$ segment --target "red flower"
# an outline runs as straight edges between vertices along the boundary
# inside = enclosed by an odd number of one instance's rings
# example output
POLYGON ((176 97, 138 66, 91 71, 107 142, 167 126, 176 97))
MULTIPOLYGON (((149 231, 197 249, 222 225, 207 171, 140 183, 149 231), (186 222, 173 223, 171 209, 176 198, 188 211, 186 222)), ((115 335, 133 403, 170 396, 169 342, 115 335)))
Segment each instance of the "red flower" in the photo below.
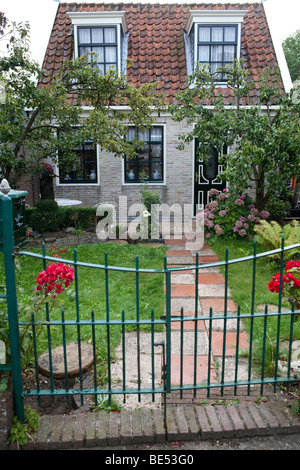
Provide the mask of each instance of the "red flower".
POLYGON ((45 288, 45 293, 47 294, 55 289, 56 294, 53 295, 53 296, 64 291, 64 288, 67 288, 74 279, 74 273, 73 269, 69 267, 62 263, 53 263, 44 270, 40 272, 36 279, 38 285, 36 290, 41 291, 44 286, 45 288))

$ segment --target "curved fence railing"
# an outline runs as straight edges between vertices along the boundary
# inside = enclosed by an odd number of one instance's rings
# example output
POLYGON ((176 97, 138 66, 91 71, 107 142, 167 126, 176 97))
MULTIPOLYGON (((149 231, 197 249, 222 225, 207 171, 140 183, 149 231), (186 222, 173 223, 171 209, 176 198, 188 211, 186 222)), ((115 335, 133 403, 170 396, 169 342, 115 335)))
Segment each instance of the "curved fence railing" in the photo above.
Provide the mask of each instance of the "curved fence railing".
MULTIPOLYGON (((143 397, 149 397, 153 403, 158 395, 162 395, 165 410, 169 394, 176 393, 183 399, 188 391, 193 398, 208 397, 216 390, 221 397, 229 391, 236 396, 240 390, 249 395, 254 386, 262 395, 266 386, 276 387, 282 385, 288 388, 299 382, 299 377, 293 373, 293 341, 300 338, 300 332, 295 320, 300 313, 292 304, 290 309, 283 309, 282 276, 284 269, 284 255, 286 251, 300 248, 300 243, 285 248, 283 238, 281 248, 257 254, 255 242, 253 246, 253 255, 231 260, 226 248, 225 260, 204 265, 199 263, 198 253, 194 265, 169 267, 165 256, 162 269, 147 269, 140 267, 139 256, 135 260, 135 267, 111 266, 106 252, 103 265, 78 261, 76 248, 72 259, 59 258, 59 262, 73 266, 75 279, 75 305, 73 318, 61 311, 60 318, 53 319, 46 303, 44 320, 32 313, 30 322, 19 321, 19 328, 30 330, 33 352, 32 363, 35 369, 36 389, 21 391, 22 397, 36 396, 39 403, 44 396, 51 396, 54 402, 57 397, 65 396, 68 403, 71 398, 78 398, 80 406, 87 402, 95 407, 99 402, 99 397, 107 397, 109 405, 116 396, 122 396, 125 403, 129 396, 136 396, 143 407, 143 397), (256 278, 257 260, 280 254, 280 287, 277 310, 271 312, 267 304, 262 312, 255 312, 256 278), (104 271, 105 313, 101 318, 93 309, 89 317, 81 318, 79 279, 81 268, 104 271), (229 271, 231 264, 252 262, 252 281, 249 312, 243 312, 238 304, 235 311, 228 311, 229 271), (224 268, 224 310, 216 312, 212 304, 207 312, 202 312, 199 306, 198 276, 203 268, 224 268), (117 315, 111 308, 109 272, 129 272, 133 276, 135 316, 128 318, 125 308, 117 315), (155 312, 150 305, 148 316, 141 315, 140 296, 140 277, 144 274, 161 274, 164 280, 164 311, 155 312), (194 310, 186 312, 183 306, 178 312, 173 312, 171 291, 172 273, 192 271, 195 280, 194 310), (42 326, 46 332, 50 388, 46 389, 42 386, 39 371, 39 331, 42 326), (75 386, 71 384, 68 351, 69 330, 76 331, 76 340, 78 351, 78 379, 75 386), (62 341, 60 360, 64 385, 58 389, 55 385, 54 348, 53 335, 58 329, 62 341), (84 368, 84 352, 82 348, 82 329, 89 338, 92 359, 87 378, 84 368), (221 348, 217 357, 213 349, 215 331, 221 332, 221 348), (117 330, 120 338, 117 360, 112 342, 112 337, 117 330), (285 334, 285 360, 283 365, 280 355, 283 323, 285 334), (101 364, 102 376, 99 382, 98 357, 100 347, 107 363, 101 364), (256 323, 260 323, 261 334, 258 359, 256 323), (267 356, 270 346, 273 356, 271 367, 266 368, 267 356), (192 364, 191 380, 186 382, 186 368, 192 364), (175 354, 178 371, 175 381, 173 376, 175 354), (243 350, 242 339, 247 334, 247 350, 243 350), (271 345, 268 328, 271 321, 273 325, 271 345), (233 337, 235 342, 227 356, 228 345, 233 337), (192 345, 187 345, 187 330, 192 341, 192 345), (187 347, 189 352, 188 365, 184 354, 187 347), (234 322, 234 330, 230 325, 234 322)), ((56 261, 52 256, 47 256, 44 245, 41 254, 22 250, 15 255, 40 259, 44 270, 49 262, 56 261)), ((0 366, 0 370, 9 370, 9 366, 0 366)))

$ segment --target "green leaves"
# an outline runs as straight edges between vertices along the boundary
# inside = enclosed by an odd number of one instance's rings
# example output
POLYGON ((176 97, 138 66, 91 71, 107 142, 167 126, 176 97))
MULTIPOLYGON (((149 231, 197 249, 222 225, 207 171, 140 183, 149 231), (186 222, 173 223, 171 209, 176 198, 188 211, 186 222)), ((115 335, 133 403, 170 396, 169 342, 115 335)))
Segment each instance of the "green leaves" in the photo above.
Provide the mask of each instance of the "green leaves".
POLYGON ((0 122, 1 164, 0 177, 5 177, 13 183, 10 177, 13 171, 16 178, 22 173, 39 174, 43 160, 50 157, 57 164, 59 154, 65 163, 73 162, 75 157, 72 149, 82 141, 93 139, 100 147, 116 156, 134 153, 134 147, 126 142, 126 135, 129 124, 143 130, 150 128, 153 122, 153 109, 161 109, 164 105, 162 95, 158 92, 156 84, 149 84, 136 88, 128 83, 125 76, 118 76, 117 72, 111 69, 104 77, 93 66, 93 57, 84 56, 72 61, 62 61, 60 69, 56 76, 52 77, 51 85, 43 85, 43 79, 48 72, 40 70, 37 64, 30 59, 28 48, 29 26, 25 35, 23 25, 18 25, 9 55, 0 59, 0 80, 5 83, 6 93, 6 102, 0 105, 0 122), (75 128, 81 129, 76 133, 76 143, 74 133, 69 132, 75 128), (84 114, 82 106, 88 107, 89 112, 84 114), (60 131, 64 132, 64 137, 57 139, 60 131))
POLYGON ((275 68, 263 70, 258 79, 258 96, 254 105, 244 106, 250 90, 257 86, 252 83, 242 61, 235 61, 232 66, 219 69, 227 75, 226 97, 231 97, 231 105, 225 105, 224 96, 224 88, 220 88, 215 78, 209 74, 205 68, 198 67, 189 82, 194 86, 177 95, 178 104, 169 107, 173 119, 179 122, 185 119, 190 123, 195 122, 193 130, 179 137, 179 148, 183 149, 185 145, 195 139, 199 140, 198 157, 204 160, 209 156, 209 146, 215 147, 222 158, 223 147, 227 146, 228 152, 223 169, 222 177, 228 181, 231 187, 240 192, 255 187, 255 206, 261 211, 271 196, 278 195, 287 196, 287 181, 300 173, 300 106, 290 94, 281 95, 279 71, 275 68))

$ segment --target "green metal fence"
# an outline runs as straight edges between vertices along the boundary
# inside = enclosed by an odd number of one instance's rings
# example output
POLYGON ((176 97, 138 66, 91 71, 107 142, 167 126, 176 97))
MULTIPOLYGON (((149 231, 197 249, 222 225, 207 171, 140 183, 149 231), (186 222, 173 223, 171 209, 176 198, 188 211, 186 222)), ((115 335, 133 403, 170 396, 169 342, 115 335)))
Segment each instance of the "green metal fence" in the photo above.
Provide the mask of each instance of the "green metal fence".
MULTIPOLYGON (((44 321, 38 320, 32 315, 31 322, 36 378, 36 390, 23 390, 22 397, 36 396, 39 402, 43 396, 50 395, 54 401, 56 397, 65 396, 67 401, 73 396, 79 396, 82 404, 86 396, 91 396, 96 405, 98 395, 108 396, 109 401, 119 395, 124 396, 124 402, 128 395, 136 394, 143 407, 143 395, 150 395, 154 401, 162 399, 166 410, 166 396, 173 392, 180 392, 181 398, 187 390, 192 390, 195 398, 197 391, 206 391, 206 396, 210 397, 212 390, 219 390, 222 397, 226 389, 231 389, 233 394, 237 394, 239 386, 245 389, 244 393, 250 394, 251 387, 259 385, 263 395, 265 385, 272 385, 275 390, 280 383, 288 387, 300 379, 291 372, 292 344, 296 314, 300 312, 295 310, 294 304, 288 312, 282 310, 282 295, 279 293, 278 312, 269 312, 266 304, 264 312, 254 312, 256 284, 256 264, 258 258, 274 255, 279 253, 281 257, 280 270, 282 275, 284 267, 284 254, 287 250, 299 248, 300 244, 284 248, 284 239, 281 249, 257 254, 255 242, 253 256, 230 260, 227 249, 225 262, 200 265, 197 254, 195 265, 169 268, 165 257, 164 269, 140 269, 138 256, 135 268, 118 267, 109 265, 107 254, 103 265, 82 262, 77 260, 77 253, 75 249, 73 260, 59 258, 59 261, 73 266, 75 274, 76 310, 73 320, 66 320, 62 310, 60 320, 51 320, 47 306, 44 321), (79 306, 78 267, 105 270, 106 319, 95 319, 95 312, 91 312, 90 320, 81 320, 79 306), (205 315, 198 310, 198 277, 202 268, 221 267, 225 268, 224 303, 224 312, 215 316, 212 304, 209 314, 205 315), (121 271, 132 272, 135 277, 136 320, 127 320, 123 309, 121 319, 116 319, 110 308, 109 275, 113 271, 121 271), (253 266, 252 278, 251 307, 250 312, 242 313, 239 305, 236 313, 227 313, 228 295, 228 275, 230 267, 234 262, 242 264, 247 261, 251 261, 253 266), (156 319, 155 312, 150 310, 148 319, 140 319, 139 291, 140 285, 139 278, 142 273, 160 273, 165 279, 165 313, 156 319), (184 316, 183 308, 180 315, 172 315, 171 296, 172 273, 193 269, 195 273, 195 306, 194 315, 184 316), (36 331, 36 327, 42 324, 47 330, 51 389, 42 389, 39 381, 36 331), (61 328, 63 343, 63 356, 65 376, 65 389, 55 389, 51 365, 52 349, 52 340, 51 335, 52 327, 61 328), (75 389, 69 386, 68 365, 65 336, 67 328, 75 328, 77 332, 79 362, 78 385, 75 389), (91 382, 89 387, 85 387, 81 365, 81 329, 84 325, 90 327, 94 356, 91 371, 91 382), (193 323, 194 345, 194 378, 192 383, 184 383, 183 378, 184 374, 183 355, 185 339, 184 335, 185 327, 188 323, 193 323), (95 339, 95 330, 100 327, 105 328, 107 355, 107 384, 99 386, 97 380, 97 345, 95 339), (199 334, 197 325, 200 320, 206 322, 208 335, 207 374, 206 380, 198 381, 197 370, 199 334), (121 331, 122 366, 118 385, 112 378, 112 352, 110 335, 112 327, 119 327, 121 331), (277 319, 277 330, 273 377, 265 372, 265 362, 268 322, 277 319), (141 328, 146 325, 150 325, 149 344, 151 351, 149 355, 151 384, 144 384, 141 369, 141 328), (223 323, 223 349, 217 377, 212 377, 213 365, 212 341, 213 325, 215 321, 223 323), (239 341, 241 324, 248 318, 250 322, 249 339, 249 349, 247 357, 247 378, 239 379, 239 371, 241 364, 239 341), (171 380, 172 362, 172 322, 180 322, 180 342, 177 352, 180 356, 180 380, 174 385, 171 380), (284 317, 288 317, 289 325, 288 358, 287 359, 288 369, 286 374, 279 373, 280 333, 281 323, 284 317), (260 371, 254 370, 253 355, 254 342, 253 337, 254 325, 261 318, 263 322, 263 346, 260 371), (236 320, 236 345, 230 368, 232 380, 226 379, 228 366, 226 362, 225 352, 228 322, 236 320), (129 326, 134 332, 136 353, 136 387, 127 383, 129 358, 133 355, 133 349, 126 346, 126 330, 129 326), (161 368, 155 376, 157 353, 159 347, 161 351, 161 368), (164 331, 157 342, 155 329, 157 325, 164 326, 164 331)), ((38 254, 21 250, 18 255, 39 258, 44 269, 48 261, 53 261, 52 257, 46 255, 43 247, 43 254, 38 254)), ((24 328, 24 322, 18 326, 24 328)))
POLYGON ((256 244, 253 245, 253 255, 231 260, 227 249, 224 262, 201 265, 197 254, 195 265, 169 268, 165 256, 163 269, 140 269, 138 256, 134 268, 111 266, 106 253, 104 264, 93 264, 77 260, 77 252, 75 248, 73 260, 60 258, 59 262, 72 265, 75 275, 75 310, 73 319, 66 319, 62 310, 60 320, 52 320, 47 303, 44 320, 36 319, 33 313, 29 323, 19 322, 17 314, 17 302, 14 260, 16 256, 38 258, 41 262, 41 268, 45 269, 49 261, 53 262, 53 257, 47 256, 44 245, 42 254, 22 250, 17 252, 9 240, 12 236, 11 226, 5 237, 8 248, 4 248, 7 286, 8 315, 10 320, 10 334, 12 362, 10 366, 0 366, 0 370, 11 370, 13 375, 16 410, 19 421, 24 420, 23 397, 35 396, 39 403, 44 396, 51 396, 54 404, 57 397, 64 397, 68 403, 70 398, 77 396, 83 404, 85 397, 90 397, 97 405, 97 396, 107 396, 109 401, 118 396, 136 395, 143 406, 143 395, 151 396, 152 401, 163 399, 164 411, 167 405, 166 396, 173 392, 179 392, 181 397, 187 390, 191 390, 196 398, 197 392, 204 390, 208 398, 213 390, 219 390, 222 397, 228 387, 236 395, 240 387, 246 388, 246 393, 250 394, 251 387, 259 385, 262 394, 266 385, 272 385, 275 390, 280 383, 288 387, 300 381, 291 371, 292 343, 294 338, 295 320, 300 313, 293 304, 289 311, 283 311, 281 289, 279 295, 278 308, 276 312, 270 312, 266 304, 264 312, 255 312, 256 278, 256 265, 259 258, 280 254, 281 288, 284 266, 284 255, 286 251, 300 248, 300 243, 286 248, 283 239, 281 248, 263 253, 256 253, 256 244), (78 283, 80 267, 104 271, 106 315, 104 319, 96 318, 95 312, 91 311, 89 320, 81 318, 78 283), (225 279, 224 292, 224 313, 216 315, 212 304, 209 314, 204 315, 198 308, 198 278, 203 268, 215 268, 223 266, 225 279), (236 312, 228 314, 228 276, 231 264, 252 261, 252 287, 250 312, 242 312, 239 305, 236 312), (136 318, 128 320, 124 309, 120 318, 115 318, 110 303, 109 273, 114 271, 131 272, 135 278, 135 302, 136 318), (157 313, 150 309, 148 319, 140 318, 140 276, 145 273, 164 276, 165 288, 165 311, 160 313, 157 319, 157 313), (174 315, 172 311, 171 294, 172 274, 193 269, 195 276, 195 307, 192 315, 186 316, 182 308, 180 314, 174 315), (27 327, 32 331, 33 358, 36 374, 36 388, 31 390, 23 390, 19 341, 19 329, 27 327), (47 331, 47 342, 50 372, 50 389, 41 387, 38 371, 38 338, 35 330, 42 325, 47 331), (53 327, 61 331, 63 351, 64 380, 65 384, 64 388, 56 389, 52 364, 52 332, 53 327), (71 387, 68 371, 67 332, 69 328, 76 329, 77 335, 79 372, 77 387, 71 387), (89 327, 93 354, 93 365, 89 368, 91 378, 90 385, 86 388, 81 361, 81 332, 83 327, 89 327), (193 380, 189 383, 184 383, 184 367, 183 358, 185 342, 184 330, 187 324, 193 324, 192 331, 194 336, 193 365, 193 380), (107 383, 99 385, 97 371, 97 355, 96 332, 98 328, 104 328, 107 353, 107 383), (200 339, 197 325, 200 320, 206 324, 208 342, 206 379, 201 381, 197 375, 198 347, 200 339), (265 371, 267 336, 267 325, 273 318, 277 318, 277 327, 274 363, 274 372, 272 376, 265 371), (247 378, 239 379, 239 370, 241 365, 240 350, 241 323, 250 320, 249 339, 249 349, 247 355, 247 378), (111 330, 117 327, 121 332, 121 372, 116 383, 112 376, 113 360, 113 352, 111 344, 111 330), (222 353, 217 376, 213 375, 215 369, 212 349, 213 325, 215 321, 222 322, 223 340, 222 353), (284 318, 288 318, 289 328, 287 351, 287 372, 283 374, 279 369, 279 363, 281 323, 284 318), (180 357, 180 378, 176 384, 172 383, 172 366, 173 322, 180 323, 177 353, 180 357), (227 378, 228 367, 225 353, 228 325, 232 319, 236 322, 236 344, 230 367, 231 379, 227 378), (254 338, 254 326, 257 321, 263 321, 261 365, 259 372, 253 360, 254 338), (149 374, 152 380, 144 382, 143 373, 141 342, 142 328, 148 324, 149 374), (129 360, 136 356, 135 372, 136 386, 128 385, 128 375, 133 367, 129 360), (126 345, 127 329, 133 330, 135 339, 134 348, 126 345), (157 326, 164 330, 157 333, 157 326), (160 365, 157 370, 157 359, 160 365))

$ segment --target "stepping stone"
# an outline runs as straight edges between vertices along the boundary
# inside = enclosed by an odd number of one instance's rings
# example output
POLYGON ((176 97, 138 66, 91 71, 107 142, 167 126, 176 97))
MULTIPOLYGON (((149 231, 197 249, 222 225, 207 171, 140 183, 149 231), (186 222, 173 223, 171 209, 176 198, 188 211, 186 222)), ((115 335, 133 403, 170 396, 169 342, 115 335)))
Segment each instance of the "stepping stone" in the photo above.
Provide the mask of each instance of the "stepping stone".
MULTIPOLYGON (((167 262, 168 264, 185 265, 194 265, 195 263, 192 256, 167 256, 167 262)), ((175 250, 174 250, 173 253, 177 251, 175 250)))
POLYGON ((172 256, 181 257, 190 257, 191 255, 190 250, 185 250, 181 248, 175 249, 174 250, 172 246, 172 249, 167 251, 166 254, 167 257, 174 257, 172 256))
POLYGON ((195 285, 195 279, 194 275, 182 272, 183 273, 177 273, 175 272, 171 274, 171 284, 186 284, 195 285))
MULTIPOLYGON (((168 268, 172 268, 172 271, 169 271, 172 273, 171 276, 175 274, 194 274, 196 270, 194 269, 173 269, 176 268, 184 268, 184 264, 172 264, 168 265, 168 268)), ((210 268, 213 269, 215 268, 210 268)), ((200 273, 200 270, 199 271, 200 273)))
MULTIPOLYGON (((224 318, 223 318, 218 319, 218 316, 223 317, 224 313, 225 312, 214 312, 213 310, 213 318, 211 327, 213 331, 218 331, 222 332, 224 329, 224 318)), ((237 320, 236 318, 232 318, 230 317, 234 315, 233 314, 229 312, 227 315, 226 324, 227 333, 229 331, 237 332, 237 320)), ((204 320, 207 329, 211 328, 210 327, 210 320, 204 320)), ((240 331, 244 330, 243 324, 242 326, 242 321, 240 321, 240 331)), ((206 316, 208 316, 208 313, 205 313, 206 316)))
POLYGON ((189 248, 191 252, 192 255, 196 257, 195 255, 198 251, 199 257, 199 258, 202 257, 216 256, 213 250, 209 249, 200 249, 200 250, 196 248, 195 249, 191 248, 189 248))
MULTIPOLYGON (((78 345, 79 344, 76 342, 66 344, 66 351, 67 373, 68 376, 73 376, 79 374, 80 370, 79 364, 78 345)), ((66 374, 64 359, 64 349, 62 345, 51 349, 52 369, 54 379, 55 378, 64 378, 66 374)), ((93 353, 93 346, 86 343, 80 343, 81 357, 81 371, 88 369, 94 361, 93 353)), ((41 372, 47 376, 50 376, 49 351, 45 351, 38 359, 38 367, 41 372)))
POLYGON ((168 238, 164 239, 165 246, 166 245, 181 245, 181 246, 186 244, 186 240, 184 239, 179 239, 168 238))
MULTIPOLYGON (((224 313, 224 298, 216 298, 210 297, 212 298, 201 298, 200 301, 202 309, 205 314, 209 314, 210 308, 211 306, 213 309, 213 315, 217 312, 222 313, 224 313)), ((234 303, 232 299, 227 299, 227 312, 236 312, 237 308, 236 304, 234 303)))
MULTIPOLYGON (((183 354, 186 355, 190 354, 194 354, 195 342, 195 336, 194 331, 185 331, 183 337, 183 354)), ((207 332, 197 332, 197 355, 204 355, 208 354, 208 337, 207 332)), ((181 349, 181 344, 182 336, 180 331, 172 331, 171 336, 171 354, 176 354, 180 353, 181 349)))
MULTIPOLYGON (((182 366, 183 374, 183 379, 182 381, 183 385, 194 384, 194 354, 188 354, 183 356, 182 366)), ((196 383, 206 383, 208 378, 208 356, 197 356, 196 369, 196 383)), ((181 358, 180 354, 172 354, 171 359, 171 385, 180 385, 181 358)), ((216 381, 216 377, 215 370, 211 364, 211 381, 214 382, 216 381)))
MULTIPOLYGON (((179 298, 171 298, 171 310, 172 314, 181 312, 181 308, 183 308, 184 313, 192 313, 194 316, 195 310, 195 299, 193 298, 183 298, 177 297, 179 298)), ((198 312, 202 312, 201 307, 199 301, 198 302, 198 312)))
MULTIPOLYGON (((217 263, 220 261, 217 255, 213 256, 214 255, 208 256, 200 255, 198 259, 199 264, 210 264, 217 263)), ((193 254, 193 262, 196 263, 196 258, 193 254)))
POLYGON ((212 285, 223 284, 225 283, 225 279, 224 278, 221 274, 211 273, 203 273, 202 269, 201 271, 200 269, 198 272, 198 284, 208 284, 212 285))
MULTIPOLYGON (((224 298, 225 294, 225 292, 224 285, 216 284, 199 284, 198 287, 198 294, 200 298, 224 298)), ((227 290, 228 296, 230 296, 230 292, 229 289, 227 290)))
POLYGON ((191 285, 185 284, 187 285, 183 285, 177 284, 179 285, 174 284, 172 285, 171 286, 171 297, 195 297, 196 292, 195 287, 195 285, 191 285))
MULTIPOLYGON (((183 323, 183 331, 195 331, 196 325, 196 321, 194 320, 187 320, 182 322, 180 321, 172 321, 171 324, 171 330, 181 330, 181 323, 183 323)), ((205 330, 205 322, 199 318, 197 321, 197 330, 205 330)), ((182 317, 189 317, 194 316, 189 313, 185 313, 182 317)), ((177 313, 176 317, 181 317, 177 313)), ((173 316, 172 314, 171 317, 173 316)))
MULTIPOLYGON (((223 332, 212 331, 212 353, 216 356, 222 356, 223 352, 223 346, 224 336, 223 332)), ((234 356, 236 353, 236 332, 226 331, 226 339, 225 356, 234 356)), ((239 332, 239 350, 249 350, 248 334, 239 332)))

